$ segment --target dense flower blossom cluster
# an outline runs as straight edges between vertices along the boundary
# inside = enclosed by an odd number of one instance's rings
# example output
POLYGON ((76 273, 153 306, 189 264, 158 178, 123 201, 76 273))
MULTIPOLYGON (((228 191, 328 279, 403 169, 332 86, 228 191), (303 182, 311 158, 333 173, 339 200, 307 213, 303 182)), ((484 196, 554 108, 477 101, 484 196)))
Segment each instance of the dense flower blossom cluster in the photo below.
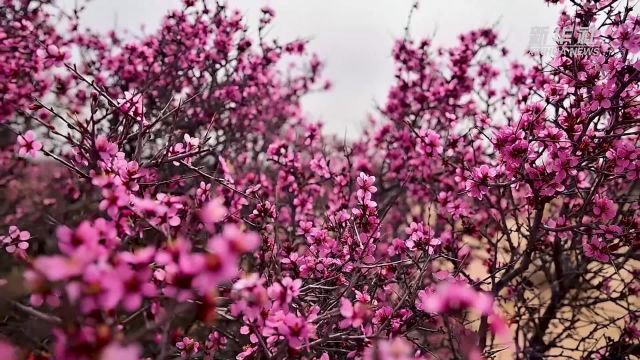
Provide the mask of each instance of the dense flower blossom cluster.
POLYGON ((419 359, 548 358, 621 359, 639 355, 640 235, 640 18, 632 5, 622 1, 572 1, 558 19, 559 32, 570 34, 551 59, 536 57, 508 64, 509 55, 493 28, 463 33, 451 48, 434 48, 429 39, 401 38, 392 50, 396 74, 386 101, 358 140, 346 141, 322 134, 322 125, 304 117, 299 101, 303 95, 331 87, 322 76, 322 64, 301 39, 283 43, 267 36, 276 12, 263 7, 254 39, 240 12, 209 0, 184 0, 181 9, 168 13, 157 31, 132 40, 115 32, 99 34, 77 26, 82 9, 62 14, 53 0, 3 0, 0 31, 0 292, 0 359, 136 360, 141 359, 419 359), (595 29, 592 53, 582 55, 560 50, 580 44, 575 27, 595 29))

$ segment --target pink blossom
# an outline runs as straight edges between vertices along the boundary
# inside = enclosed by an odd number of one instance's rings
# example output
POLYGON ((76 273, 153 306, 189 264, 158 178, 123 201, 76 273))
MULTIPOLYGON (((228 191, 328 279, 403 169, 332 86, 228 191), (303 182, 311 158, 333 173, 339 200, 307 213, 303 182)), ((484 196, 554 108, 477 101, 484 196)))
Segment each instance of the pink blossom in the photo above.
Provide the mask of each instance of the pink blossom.
POLYGON ((597 110, 598 108, 602 108, 607 109, 611 107, 611 102, 610 98, 612 94, 612 91, 609 86, 605 84, 606 85, 596 85, 593 90, 593 99, 591 107, 591 110, 597 110))
POLYGON ((86 256, 80 252, 76 252, 70 257, 57 255, 47 256, 41 256, 36 259, 33 264, 34 270, 41 274, 49 280, 52 281, 58 281, 68 279, 80 275, 85 269, 87 265, 93 258, 86 256))
POLYGON ((210 242, 211 248, 215 247, 215 244, 219 242, 226 242, 228 245, 230 250, 234 252, 238 255, 256 250, 260 243, 260 238, 254 232, 244 232, 236 225, 229 224, 224 226, 221 237, 217 237, 213 239, 213 242, 210 242))
POLYGON ((141 93, 134 94, 134 93, 129 91, 125 91, 123 97, 117 100, 118 105, 123 112, 132 116, 137 119, 143 119, 144 114, 143 109, 143 99, 141 93))
POLYGON ((359 199, 364 199, 368 200, 371 198, 371 194, 376 193, 377 189, 374 185, 375 181, 375 177, 371 176, 367 176, 367 175, 361 172, 357 179, 357 183, 359 188, 357 195, 359 199))
POLYGON ((86 314, 96 310, 111 310, 115 308, 122 299, 124 292, 124 286, 122 281, 118 274, 115 270, 111 269, 102 268, 96 265, 90 265, 84 271, 80 280, 69 284, 66 288, 69 298, 75 302, 79 302, 81 311, 86 314))
POLYGON ((608 262, 610 258, 608 252, 606 243, 597 238, 593 238, 589 240, 585 237, 582 242, 583 250, 586 256, 597 260, 601 262, 608 262))
POLYGON ((102 351, 100 355, 99 360, 138 360, 140 357, 141 351, 139 346, 135 344, 127 345, 122 345, 115 343, 111 343, 105 347, 102 351))
POLYGON ((23 134, 24 135, 19 135, 17 139, 19 147, 18 153, 23 156, 28 155, 35 157, 37 152, 41 150, 43 146, 41 142, 40 142, 35 139, 35 135, 33 131, 30 130, 23 134))
POLYGON ((99 236, 98 230, 88 221, 83 221, 73 230, 66 226, 59 226, 56 230, 56 234, 58 238, 58 246, 62 252, 68 255, 73 254, 77 249, 92 250, 98 246, 99 236))
MULTIPOLYGON (((180 301, 184 301, 194 296, 194 280, 198 275, 206 277, 211 275, 202 271, 205 266, 205 259, 204 255, 191 252, 192 248, 190 242, 182 238, 179 238, 166 248, 157 252, 155 258, 156 263, 162 267, 154 272, 155 279, 164 283, 163 293, 180 301)), ((206 289, 217 284, 206 284, 206 289)))
POLYGON ((263 7, 255 25, 225 1, 184 0, 159 21, 157 28, 135 37, 117 30, 100 32, 82 27, 82 9, 63 15, 56 0, 4 0, 0 20, 0 140, 1 251, 0 288, 12 301, 3 318, 0 358, 45 356, 64 360, 161 358, 380 359, 482 358, 502 353, 506 342, 515 358, 561 355, 564 343, 588 344, 580 329, 596 326, 612 338, 571 350, 577 358, 600 358, 615 355, 638 337, 637 316, 628 305, 640 294, 639 271, 634 268, 640 223, 637 189, 640 172, 640 148, 638 144, 640 45, 638 4, 618 0, 570 2, 557 18, 556 54, 525 60, 505 47, 504 37, 488 27, 466 31, 445 47, 412 33, 395 40, 390 54, 393 65, 390 90, 357 136, 334 136, 306 107, 305 96, 327 89, 323 63, 305 39, 284 40, 272 37, 275 11, 263 7), (513 327, 523 330, 512 340, 510 320, 500 315, 504 307, 517 309, 513 327), (42 322, 48 331, 14 331, 35 320, 42 322), (52 139, 46 152, 35 134, 52 139), (610 301, 617 313, 591 304, 610 301), (540 279, 549 281, 549 293, 539 291, 540 279), (570 321, 572 311, 581 321, 570 321))
POLYGON ((180 352, 180 356, 184 359, 190 358, 198 353, 200 347, 200 343, 188 337, 184 337, 182 340, 176 343, 176 347, 180 352))
POLYGON ((286 277, 280 281, 275 283, 268 288, 268 294, 271 299, 274 300, 274 308, 279 309, 284 306, 286 308, 290 304, 292 300, 300 294, 300 289, 302 284, 302 280, 298 279, 294 280, 289 277, 286 277))
POLYGON ((212 359, 216 351, 225 347, 228 341, 226 337, 217 331, 212 331, 208 336, 205 345, 205 350, 207 355, 212 359))
POLYGON ((210 291, 218 284, 229 281, 238 275, 238 269, 237 264, 239 260, 239 255, 232 250, 230 243, 221 237, 217 237, 210 240, 207 244, 207 253, 201 257, 196 258, 202 263, 202 268, 194 280, 194 285, 204 292, 210 291))
POLYGON ((392 340, 385 340, 377 341, 374 345, 369 347, 365 350, 363 359, 368 360, 384 359, 387 360, 411 360, 420 359, 420 357, 416 357, 410 342, 399 337, 392 340))
POLYGON ((9 234, 5 236, 0 237, 0 243, 4 246, 7 253, 13 254, 18 250, 22 252, 29 248, 29 244, 28 240, 31 239, 31 234, 27 231, 22 231, 17 227, 13 225, 9 227, 9 234))
POLYGON ((156 287, 151 281, 151 269, 147 267, 139 268, 132 268, 129 266, 124 264, 117 268, 116 272, 120 278, 123 286, 122 305, 128 311, 134 311, 140 307, 144 298, 155 296, 157 292, 156 287))
POLYGON ((203 205, 203 206, 200 212, 200 217, 204 224, 209 225, 222 221, 227 214, 227 210, 223 204, 223 199, 219 198, 216 198, 203 205))
POLYGON ((265 309, 270 301, 267 293, 267 289, 263 286, 264 279, 254 273, 246 277, 241 278, 234 283, 232 294, 235 300, 229 309, 234 316, 242 315, 247 319, 251 321, 257 321, 261 320, 265 309))
POLYGON ((4 360, 17 360, 18 358, 15 348, 10 344, 4 341, 0 340, 0 357, 4 360))
POLYGON ((96 150, 99 154, 100 158, 104 161, 109 161, 117 154, 118 148, 116 144, 109 141, 109 139, 104 135, 99 135, 95 140, 95 146, 96 150))
POLYGON ((471 179, 466 181, 466 190, 469 191, 470 195, 479 199, 482 200, 483 196, 488 193, 489 189, 490 181, 496 177, 497 173, 495 169, 490 167, 486 165, 481 165, 481 166, 474 168, 471 175, 471 179))
POLYGON ((124 207, 129 204, 129 196, 126 190, 122 187, 116 187, 112 189, 103 189, 102 192, 103 200, 99 204, 99 209, 107 212, 111 218, 116 218, 119 211, 124 207))
POLYGON ((420 308, 426 312, 439 313, 444 313, 450 311, 462 310, 467 308, 471 308, 483 314, 488 314, 492 312, 492 300, 491 296, 484 293, 477 292, 468 286, 452 282, 446 282, 439 285, 432 294, 422 293, 419 295, 421 300, 420 308))
POLYGON ((286 314, 280 313, 280 316, 275 316, 274 319, 267 321, 267 325, 275 329, 277 333, 285 337, 289 346, 293 348, 299 348, 308 343, 310 338, 315 337, 315 326, 309 322, 306 318, 297 316, 293 313, 288 313, 286 314))
POLYGON ((606 222, 607 221, 615 217, 617 209, 617 205, 612 201, 604 196, 600 195, 595 195, 593 201, 593 213, 595 216, 595 218, 606 222))
POLYGON ((424 154, 428 157, 433 157, 439 155, 443 152, 443 148, 441 144, 441 138, 439 134, 432 130, 421 131, 421 141, 417 150, 424 154))
POLYGON ((340 313, 344 319, 340 323, 340 328, 344 328, 351 327, 359 328, 368 319, 370 311, 366 304, 358 302, 354 304, 346 298, 341 298, 340 303, 340 313))

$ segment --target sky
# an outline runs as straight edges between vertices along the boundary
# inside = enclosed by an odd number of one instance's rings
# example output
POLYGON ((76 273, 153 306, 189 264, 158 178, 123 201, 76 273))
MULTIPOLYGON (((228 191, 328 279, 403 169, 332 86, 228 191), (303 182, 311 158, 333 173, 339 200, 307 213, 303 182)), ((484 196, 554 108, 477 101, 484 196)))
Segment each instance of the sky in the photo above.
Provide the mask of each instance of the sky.
MULTIPOLYGON (((303 99, 303 110, 310 119, 324 121, 325 132, 353 138, 359 134, 367 115, 373 112, 376 104, 383 104, 388 90, 393 81, 393 62, 390 54, 394 40, 403 35, 413 0, 228 0, 229 6, 245 12, 250 28, 255 29, 260 8, 266 4, 275 9, 276 15, 270 34, 285 41, 300 37, 311 40, 308 48, 326 62, 325 75, 334 85, 329 92, 312 94, 303 99)), ((560 8, 547 5, 541 0, 421 0, 419 8, 413 16, 410 31, 413 38, 432 37, 436 45, 454 45, 458 34, 477 28, 496 24, 503 40, 515 59, 522 57, 529 44, 532 27, 548 27, 553 28, 560 8)), ((92 0, 83 14, 83 25, 102 32, 116 27, 138 33, 143 25, 147 33, 157 28, 166 10, 180 6, 180 0, 92 0)), ((76 0, 61 0, 65 6, 72 7, 76 0)))

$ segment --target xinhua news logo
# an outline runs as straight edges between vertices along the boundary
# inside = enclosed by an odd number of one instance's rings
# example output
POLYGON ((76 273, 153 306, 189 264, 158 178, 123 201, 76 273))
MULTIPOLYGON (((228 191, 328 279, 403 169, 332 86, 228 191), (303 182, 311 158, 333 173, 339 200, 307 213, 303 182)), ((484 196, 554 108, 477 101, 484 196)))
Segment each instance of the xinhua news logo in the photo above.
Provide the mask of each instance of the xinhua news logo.
POLYGON ((599 55, 601 50, 595 43, 594 39, 596 32, 595 27, 577 27, 557 28, 553 30, 549 27, 532 27, 529 42, 529 53, 533 55, 552 56, 559 54, 570 56, 580 56, 599 55))

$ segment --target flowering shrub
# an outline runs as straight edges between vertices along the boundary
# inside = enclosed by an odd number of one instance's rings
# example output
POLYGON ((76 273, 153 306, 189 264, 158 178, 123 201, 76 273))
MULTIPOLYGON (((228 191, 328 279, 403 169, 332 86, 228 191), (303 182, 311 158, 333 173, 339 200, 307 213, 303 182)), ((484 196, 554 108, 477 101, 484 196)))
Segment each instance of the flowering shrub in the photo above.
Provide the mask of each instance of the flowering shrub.
POLYGON ((548 358, 621 359, 639 355, 640 167, 639 131, 640 105, 640 19, 630 4, 620 1, 573 1, 557 22, 565 38, 550 61, 538 57, 504 66, 508 55, 494 29, 482 29, 461 35, 456 46, 435 50, 429 40, 399 39, 394 46, 395 82, 383 107, 359 140, 345 142, 322 134, 322 125, 303 118, 299 98, 310 92, 328 89, 321 63, 301 39, 283 43, 266 36, 275 11, 263 8, 255 40, 239 12, 209 1, 184 0, 182 9, 167 14, 157 32, 130 40, 114 32, 106 36, 78 28, 80 10, 62 15, 51 0, 3 0, 0 35, 0 170, 0 230, 1 359, 336 359, 548 358), (561 50, 578 42, 577 27, 595 27, 595 54, 581 55, 561 50))

